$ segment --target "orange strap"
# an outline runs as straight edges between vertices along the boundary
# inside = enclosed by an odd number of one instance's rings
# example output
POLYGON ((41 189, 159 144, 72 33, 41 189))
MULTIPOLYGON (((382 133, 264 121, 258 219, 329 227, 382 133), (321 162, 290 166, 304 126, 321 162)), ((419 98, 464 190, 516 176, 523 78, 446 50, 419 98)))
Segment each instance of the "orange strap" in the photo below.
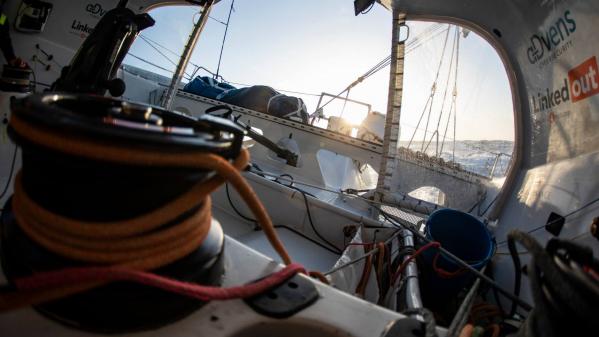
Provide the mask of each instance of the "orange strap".
POLYGON ((93 264, 106 264, 126 266, 145 270, 159 268, 189 254, 201 244, 209 231, 211 222, 210 198, 206 196, 200 208, 189 218, 176 225, 160 230, 148 232, 139 231, 126 237, 120 236, 106 236, 106 228, 111 229, 115 228, 114 223, 90 223, 80 222, 88 231, 82 235, 77 231, 69 231, 69 226, 61 226, 66 223, 72 223, 76 221, 52 213, 42 208, 30 199, 23 190, 21 172, 15 180, 15 192, 12 204, 17 222, 23 231, 32 239, 45 248, 61 256, 93 264))
POLYGON ((384 270, 383 266, 384 266, 386 250, 387 246, 382 242, 377 242, 376 246, 378 250, 376 271, 377 279, 379 290, 382 294, 383 284, 383 274, 384 270))
POLYGON ((474 327, 472 324, 466 324, 462 329, 460 333, 459 337, 470 337, 473 335, 474 327))
POLYGON ((331 283, 329 281, 323 273, 316 271, 309 271, 308 274, 311 277, 317 279, 323 283, 324 283, 328 285, 331 283))
MULTIPOLYGON (((365 261, 364 268, 360 279, 355 291, 356 294, 364 299, 366 289, 369 279, 372 268, 372 255, 369 255, 365 261)), ((364 248, 365 253, 368 253, 371 249, 371 245, 365 245, 364 248)))

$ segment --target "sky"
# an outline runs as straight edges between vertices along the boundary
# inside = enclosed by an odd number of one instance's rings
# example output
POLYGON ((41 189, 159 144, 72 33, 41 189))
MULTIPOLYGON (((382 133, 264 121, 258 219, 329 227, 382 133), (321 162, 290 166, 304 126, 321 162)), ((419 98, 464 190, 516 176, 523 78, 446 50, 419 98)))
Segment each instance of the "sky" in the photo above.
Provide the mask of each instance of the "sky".
MULTIPOLYGON (((337 94, 390 53, 391 13, 377 4, 365 15, 354 16, 352 0, 235 0, 219 72, 227 81, 249 85, 268 85, 276 89, 301 92, 306 94, 290 94, 303 98, 310 113, 315 110, 320 92, 337 94)), ((513 140, 513 108, 506 72, 497 54, 489 44, 480 37, 472 33, 460 39, 457 87, 456 139, 461 140, 513 140)), ((406 55, 400 138, 407 141, 412 137, 431 90, 443 48, 445 33, 441 31, 426 42, 406 55)), ((141 35, 169 49, 159 48, 163 55, 152 49, 145 40, 138 38, 132 47, 130 53, 172 71, 191 31, 194 20, 199 19, 198 7, 186 6, 171 6, 153 9, 150 14, 156 21, 156 25, 143 31, 141 35)), ((225 26, 232 0, 223 0, 214 6, 207 24, 192 55, 191 62, 216 72, 225 26)), ((371 104, 374 111, 386 113, 389 75, 388 66, 351 90, 349 98, 371 104)), ((438 120, 448 75, 450 51, 453 39, 450 34, 433 104, 427 138, 431 135, 438 120)), ((343 116, 356 122, 366 114, 366 108, 357 104, 347 104, 343 116)), ((407 44, 432 25, 425 22, 409 22, 410 34, 407 44)), ((132 57, 126 57, 125 63, 144 68, 163 75, 172 76, 168 72, 149 65, 132 57)), ((336 101, 325 108, 326 115, 340 115, 343 105, 341 101, 336 101)), ((446 122, 453 83, 451 78, 440 129, 442 133, 446 122)), ((426 114, 414 139, 423 140, 426 114)), ((453 136, 453 123, 449 125, 448 139, 453 136)), ((187 67, 187 74, 192 74, 194 65, 187 67)), ((202 70, 197 74, 206 75, 202 70)))

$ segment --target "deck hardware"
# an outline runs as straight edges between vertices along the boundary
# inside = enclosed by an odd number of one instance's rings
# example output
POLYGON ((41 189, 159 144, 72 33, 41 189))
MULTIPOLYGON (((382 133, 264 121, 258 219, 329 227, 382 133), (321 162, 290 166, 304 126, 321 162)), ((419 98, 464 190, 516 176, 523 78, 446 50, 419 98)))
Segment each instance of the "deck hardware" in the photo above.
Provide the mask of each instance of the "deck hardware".
POLYGON ((564 226, 565 222, 565 217, 562 216, 554 212, 552 212, 549 216, 546 223, 545 228, 547 231, 555 236, 559 236, 560 233, 564 226))
POLYGON ((295 274, 292 278, 263 294, 244 300, 248 305, 257 312, 266 316, 277 318, 285 318, 289 317, 311 305, 318 300, 319 295, 314 283, 302 276, 295 274))

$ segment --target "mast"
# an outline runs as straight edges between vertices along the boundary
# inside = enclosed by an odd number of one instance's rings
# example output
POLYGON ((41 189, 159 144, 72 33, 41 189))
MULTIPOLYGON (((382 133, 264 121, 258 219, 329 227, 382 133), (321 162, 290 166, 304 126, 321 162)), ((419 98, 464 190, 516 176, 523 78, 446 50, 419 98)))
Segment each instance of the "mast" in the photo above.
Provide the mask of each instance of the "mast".
POLYGON ((165 109, 170 109, 185 70, 189 62, 190 58, 200 34, 208 20, 210 12, 213 6, 214 0, 208 0, 205 4, 198 21, 195 25, 181 56, 170 85, 163 100, 162 105, 165 109))
POLYGON ((405 22, 406 14, 402 12, 395 5, 392 12, 392 30, 391 53, 390 74, 388 100, 383 143, 383 149, 379 171, 375 197, 378 201, 382 200, 384 193, 390 190, 392 175, 396 167, 396 159, 399 136, 400 131, 399 126, 403 89, 405 46, 405 39, 400 39, 401 26, 406 27, 405 22))

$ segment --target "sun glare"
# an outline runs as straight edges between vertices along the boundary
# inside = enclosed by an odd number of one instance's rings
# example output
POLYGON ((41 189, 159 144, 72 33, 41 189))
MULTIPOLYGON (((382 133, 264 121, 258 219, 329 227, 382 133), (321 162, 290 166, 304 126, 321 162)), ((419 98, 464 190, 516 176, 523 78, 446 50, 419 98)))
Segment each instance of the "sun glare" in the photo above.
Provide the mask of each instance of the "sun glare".
POLYGON ((352 110, 345 112, 342 116, 342 118, 348 123, 355 126, 359 126, 363 121, 368 113, 365 111, 359 111, 352 110))

